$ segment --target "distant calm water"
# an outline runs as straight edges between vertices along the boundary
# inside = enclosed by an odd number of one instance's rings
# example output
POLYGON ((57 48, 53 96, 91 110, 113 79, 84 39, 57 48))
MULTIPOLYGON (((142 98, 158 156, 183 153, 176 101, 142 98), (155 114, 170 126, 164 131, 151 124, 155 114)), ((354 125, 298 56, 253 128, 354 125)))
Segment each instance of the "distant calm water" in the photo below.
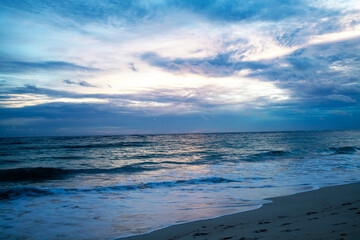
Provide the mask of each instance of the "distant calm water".
POLYGON ((360 181, 360 131, 329 131, 324 132, 291 132, 168 135, 134 136, 49 137, 33 138, 0 138, 0 238, 19 239, 113 239, 119 237, 143 233, 169 225, 217 216, 256 208, 265 203, 264 198, 287 195, 324 186, 356 182, 360 181))

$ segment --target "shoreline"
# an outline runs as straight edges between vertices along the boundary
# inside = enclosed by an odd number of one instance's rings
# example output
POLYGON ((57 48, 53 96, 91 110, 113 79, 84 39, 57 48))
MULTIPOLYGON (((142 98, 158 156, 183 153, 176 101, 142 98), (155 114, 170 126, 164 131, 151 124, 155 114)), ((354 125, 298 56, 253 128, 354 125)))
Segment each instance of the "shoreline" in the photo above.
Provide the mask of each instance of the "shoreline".
POLYGON ((174 239, 185 240, 189 239, 210 240, 229 240, 284 239, 360 239, 360 183, 352 183, 348 184, 324 187, 290 195, 266 199, 272 203, 264 204, 259 208, 247 211, 230 214, 209 219, 201 220, 165 227, 145 234, 120 238, 115 238, 121 240, 161 240, 174 239))

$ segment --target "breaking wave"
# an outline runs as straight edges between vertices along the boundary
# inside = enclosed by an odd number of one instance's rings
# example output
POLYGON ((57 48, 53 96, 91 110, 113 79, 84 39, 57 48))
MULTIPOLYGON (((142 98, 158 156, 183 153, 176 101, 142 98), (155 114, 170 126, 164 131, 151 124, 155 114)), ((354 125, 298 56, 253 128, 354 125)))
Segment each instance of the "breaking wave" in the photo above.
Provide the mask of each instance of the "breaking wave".
POLYGON ((79 174, 100 174, 105 173, 109 174, 116 173, 130 173, 155 170, 160 168, 155 168, 143 167, 135 165, 127 165, 120 167, 116 168, 104 169, 73 169, 51 168, 44 167, 32 168, 22 168, 8 169, 0 170, 0 182, 9 182, 32 181, 39 181, 59 179, 72 175, 79 174))
POLYGON ((112 192, 137 190, 159 188, 167 188, 184 186, 189 185, 193 185, 214 184, 236 182, 241 182, 241 181, 222 178, 216 177, 205 178, 184 180, 179 180, 160 182, 151 182, 134 185, 106 186, 108 187, 81 188, 70 188, 68 189, 64 188, 44 189, 33 187, 15 187, 4 189, 0 189, 0 200, 12 200, 24 197, 37 197, 50 195, 63 194, 67 194, 83 192, 112 192))
POLYGON ((358 152, 359 150, 359 148, 351 146, 346 146, 342 147, 332 147, 326 150, 333 153, 334 154, 353 154, 358 152))

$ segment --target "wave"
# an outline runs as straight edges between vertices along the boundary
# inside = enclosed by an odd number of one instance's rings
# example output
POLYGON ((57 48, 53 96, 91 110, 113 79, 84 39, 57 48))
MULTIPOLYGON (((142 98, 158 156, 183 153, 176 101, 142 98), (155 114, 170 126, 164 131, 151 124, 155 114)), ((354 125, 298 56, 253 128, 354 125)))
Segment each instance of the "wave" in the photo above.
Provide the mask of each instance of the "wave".
POLYGON ((80 174, 102 174, 125 173, 123 174, 137 172, 157 170, 158 168, 141 167, 134 165, 126 165, 121 167, 116 168, 104 169, 73 169, 51 168, 42 167, 34 168, 22 168, 8 169, 0 170, 0 182, 11 182, 34 181, 40 181, 60 179, 73 175, 80 174))
MULTIPOLYGON (((138 172, 152 171, 170 167, 165 165, 199 165, 203 163, 195 162, 166 161, 156 162, 148 162, 144 162, 136 163, 115 168, 100 168, 78 169, 71 169, 55 168, 47 167, 25 168, 4 169, 0 170, 0 182, 15 182, 30 181, 34 182, 38 181, 53 180, 61 179, 72 176, 82 174, 128 174, 138 172)), ((67 159, 69 157, 63 157, 67 159)))
POLYGON ((15 163, 19 163, 21 161, 13 160, 2 160, 1 162, 0 160, 0 165, 7 164, 15 163))
POLYGON ((35 197, 48 195, 52 195, 55 193, 54 192, 47 190, 34 187, 12 187, 14 188, 4 189, 0 189, 0 199, 3 200, 15 199, 25 197, 35 197))
POLYGON ((70 173, 69 170, 66 170, 58 168, 44 168, 41 167, 37 168, 24 168, 6 169, 0 170, 0 182, 7 182, 28 181, 38 181, 50 179, 56 179, 66 175, 70 173))
POLYGON ((80 145, 72 145, 62 146, 62 148, 99 148, 118 147, 138 147, 145 146, 152 143, 153 142, 119 142, 115 143, 98 144, 80 145))
POLYGON ((179 161, 165 161, 153 162, 148 161, 144 162, 136 163, 132 164, 132 166, 136 166, 149 165, 163 165, 161 164, 170 165, 202 165, 203 163, 196 161, 192 162, 184 161, 185 162, 179 161))
POLYGON ((10 153, 0 153, 0 156, 12 156, 14 154, 10 153))
POLYGON ((140 190, 147 189, 160 188, 164 188, 179 187, 189 185, 217 184, 221 183, 240 182, 241 181, 222 178, 216 177, 208 177, 210 178, 191 179, 185 180, 181 180, 158 182, 151 182, 135 185, 108 186, 106 187, 84 188, 83 189, 79 188, 70 188, 68 189, 64 188, 44 189, 33 187, 13 187, 6 189, 0 189, 0 200, 12 200, 25 197, 36 197, 52 195, 61 194, 69 194, 83 192, 106 192, 140 190))
POLYGON ((269 151, 252 155, 250 158, 250 160, 259 159, 263 159, 265 160, 266 158, 277 157, 286 156, 294 154, 290 151, 276 150, 271 150, 273 151, 269 151))
POLYGON ((91 174, 100 174, 105 173, 109 174, 116 173, 131 173, 138 172, 151 171, 160 169, 160 167, 142 167, 138 166, 135 164, 131 165, 127 165, 120 167, 116 168, 102 169, 87 169, 73 170, 78 173, 91 174))
POLYGON ((356 147, 350 146, 345 146, 343 147, 332 147, 325 150, 328 152, 332 152, 334 154, 352 154, 357 153, 360 149, 356 147))
POLYGON ((139 147, 146 146, 150 144, 152 144, 152 142, 118 142, 114 143, 100 143, 96 144, 78 145, 45 145, 47 144, 35 146, 30 146, 18 147, 18 149, 24 149, 28 150, 37 149, 46 149, 51 148, 62 149, 60 148, 67 149, 74 149, 93 148, 102 148, 121 147, 139 147))
POLYGON ((352 146, 344 146, 342 147, 332 147, 320 150, 321 151, 307 152, 303 151, 305 150, 294 150, 290 151, 278 150, 273 150, 265 152, 252 155, 248 158, 250 161, 259 160, 266 160, 271 159, 275 157, 292 156, 298 156, 304 153, 303 157, 304 156, 308 154, 312 155, 316 155, 320 153, 325 154, 335 155, 338 154, 355 154, 360 152, 360 148, 352 146))
POLYGON ((80 156, 53 156, 49 158, 54 159, 65 159, 63 160, 69 159, 73 160, 74 159, 84 159, 84 157, 80 156))
POLYGON ((10 142, 6 144, 8 145, 17 145, 28 144, 31 142, 18 141, 14 141, 16 142, 10 142))
POLYGON ((145 189, 154 188, 171 187, 175 187, 189 185, 209 184, 226 183, 235 182, 239 182, 241 181, 215 177, 210 177, 208 178, 193 179, 185 180, 166 181, 164 182, 152 182, 136 185, 114 186, 98 188, 95 189, 99 191, 111 189, 114 190, 128 190, 145 189))

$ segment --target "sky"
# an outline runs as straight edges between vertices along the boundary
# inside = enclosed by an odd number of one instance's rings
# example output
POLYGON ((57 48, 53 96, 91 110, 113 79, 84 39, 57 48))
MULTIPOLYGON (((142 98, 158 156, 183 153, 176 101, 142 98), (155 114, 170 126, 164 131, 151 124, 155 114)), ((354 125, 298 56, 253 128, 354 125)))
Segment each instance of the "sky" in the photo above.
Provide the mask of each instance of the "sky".
POLYGON ((0 8, 0 137, 27 136, 98 135, 219 132, 317 130, 360 129, 360 1, 356 0, 236 0, 65 0, 60 1, 46 0, 1 0, 0 8))

